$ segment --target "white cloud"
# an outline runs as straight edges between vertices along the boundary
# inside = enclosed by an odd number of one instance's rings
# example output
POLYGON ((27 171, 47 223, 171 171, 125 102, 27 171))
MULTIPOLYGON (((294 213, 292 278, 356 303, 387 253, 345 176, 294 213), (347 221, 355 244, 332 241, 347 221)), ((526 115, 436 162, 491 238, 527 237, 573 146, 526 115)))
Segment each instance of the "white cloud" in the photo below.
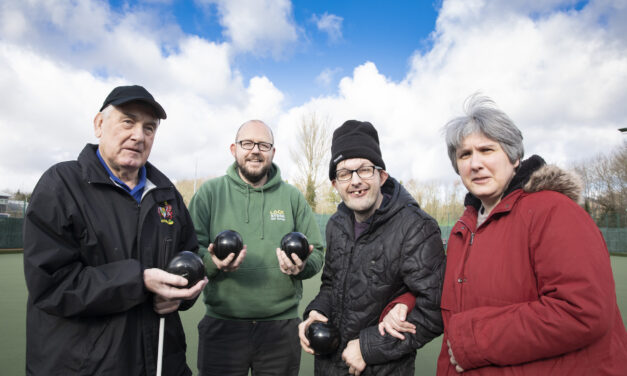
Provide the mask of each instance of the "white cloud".
POLYGON ((109 91, 117 85, 138 84, 145 86, 166 109, 168 117, 159 128, 150 160, 174 180, 194 177, 197 163, 199 177, 220 174, 233 159, 227 149, 238 126, 249 117, 277 117, 284 97, 266 77, 253 77, 245 85, 239 72, 232 68, 233 47, 227 43, 220 44, 180 33, 176 25, 158 24, 149 12, 128 10, 125 14, 114 13, 100 2, 26 2, 14 1, 2 5, 0 19, 21 14, 23 25, 0 28, 0 152, 0 189, 30 191, 44 170, 56 162, 75 158, 86 142, 98 142, 93 135, 92 120, 109 91), (83 29, 82 19, 93 21, 92 28, 83 29))
POLYGON ((341 68, 326 68, 316 77, 315 82, 319 85, 323 87, 328 87, 334 82, 335 78, 335 76, 341 72, 341 68))
POLYGON ((312 18, 319 30, 327 34, 330 42, 335 43, 342 40, 342 26, 343 18, 333 14, 329 14, 326 12, 320 16, 314 14, 312 18))
MULTIPOLYGON (((245 80, 232 63, 236 54, 249 51, 279 54, 297 38, 298 31, 291 18, 291 5, 286 2, 217 1, 231 40, 221 43, 183 34, 177 25, 163 24, 148 10, 127 9, 120 15, 98 1, 65 2, 12 0, 1 3, 0 13, 0 190, 30 190, 45 168, 58 161, 75 158, 85 142, 94 142, 92 119, 108 92, 116 85, 134 83, 145 85, 165 108, 169 117, 160 127, 150 160, 173 179, 192 178, 196 172, 199 177, 222 174, 233 159, 228 150, 238 125, 251 118, 262 118, 275 129, 277 157, 286 179, 296 175, 289 152, 302 116, 312 113, 329 121, 330 132, 347 119, 371 121, 379 131, 383 155, 391 175, 400 179, 456 179, 445 152, 441 129, 449 118, 460 115, 464 98, 478 90, 493 98, 524 132, 527 155, 538 153, 551 162, 562 164, 606 151, 624 139, 616 129, 627 125, 627 7, 624 1, 591 1, 581 11, 551 11, 552 7, 566 8, 570 2, 555 1, 546 7, 521 1, 444 1, 429 50, 414 55, 404 81, 393 81, 377 69, 376 61, 361 63, 349 76, 340 78, 336 94, 317 98, 290 109, 283 109, 283 93, 275 87, 271 77, 255 77, 245 80)), ((330 70, 321 73, 319 83, 335 82, 337 72, 330 70)))
MULTIPOLYGON (((517 123, 523 132, 528 153, 540 153, 549 161, 566 165, 586 155, 604 151, 621 141, 617 129, 619 124, 627 122, 627 111, 622 104, 627 98, 627 54, 624 46, 625 34, 617 38, 610 25, 604 27, 598 18, 592 17, 587 7, 580 11, 544 13, 542 17, 532 17, 525 13, 518 13, 517 3, 506 11, 507 2, 483 3, 480 17, 471 9, 461 9, 471 3, 459 1, 445 2, 438 22, 433 49, 426 54, 414 56, 412 70, 407 79, 412 86, 426 88, 431 95, 445 95, 441 101, 454 108, 459 115, 463 98, 478 89, 492 97, 517 123), (495 9, 499 9, 502 17, 493 16, 495 9)), ((600 4, 592 2, 590 6, 594 8, 600 4)), ((626 14, 623 9, 623 21, 626 14)))
POLYGON ((216 4, 221 17, 220 22, 224 29, 224 33, 230 40, 235 50, 248 52, 258 56, 265 56, 269 53, 276 58, 282 57, 286 52, 286 48, 298 41, 298 30, 292 18, 292 3, 288 0, 202 0, 202 2, 216 4))
POLYGON ((24 34, 27 30, 27 22, 24 16, 21 12, 9 8, 7 3, 5 4, 0 15, 0 26, 2 35, 6 37, 13 38, 18 38, 24 34))
POLYGON ((15 46, 0 44, 0 135, 0 174, 1 178, 0 186, 19 188, 24 191, 30 191, 43 171, 53 163, 75 158, 86 142, 94 141, 92 120, 107 93, 108 87, 117 84, 113 82, 100 82, 87 72, 56 64, 29 51, 23 50, 15 46), (85 105, 91 103, 91 108, 85 105))
MULTIPOLYGON (((444 1, 433 37, 433 48, 423 54, 416 53, 411 62, 411 68, 403 82, 393 82, 378 71, 374 63, 365 63, 354 70, 352 77, 345 77, 340 81, 338 95, 315 99, 289 112, 281 121, 282 136, 286 141, 295 136, 294 127, 301 115, 313 112, 332 115, 334 129, 347 119, 370 120, 379 131, 383 156, 391 175, 404 180, 414 178, 425 180, 456 179, 445 151, 441 128, 450 118, 461 115, 463 100, 477 90, 495 99, 497 105, 512 117, 524 134, 526 155, 539 154, 549 162, 567 167, 570 163, 606 151, 619 144, 623 139, 617 129, 627 124, 627 51, 625 47, 626 34, 617 32, 627 22, 626 9, 620 2, 592 2, 580 11, 552 11, 540 6, 525 8, 526 2, 470 1, 444 1)), ((564 6, 571 2, 556 2, 551 4, 564 6)))

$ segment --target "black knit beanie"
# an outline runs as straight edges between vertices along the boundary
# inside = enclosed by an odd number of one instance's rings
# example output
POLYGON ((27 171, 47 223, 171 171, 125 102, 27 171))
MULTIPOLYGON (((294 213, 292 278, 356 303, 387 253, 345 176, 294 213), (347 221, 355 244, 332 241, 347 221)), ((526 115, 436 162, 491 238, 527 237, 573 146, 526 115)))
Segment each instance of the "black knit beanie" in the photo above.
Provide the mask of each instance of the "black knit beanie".
POLYGON ((379 140, 377 131, 371 123, 354 120, 348 120, 333 132, 331 151, 331 158, 329 168, 329 177, 331 181, 335 178, 336 168, 337 164, 343 160, 354 158, 364 158, 370 160, 374 165, 385 169, 385 165, 383 161, 379 145, 379 140))

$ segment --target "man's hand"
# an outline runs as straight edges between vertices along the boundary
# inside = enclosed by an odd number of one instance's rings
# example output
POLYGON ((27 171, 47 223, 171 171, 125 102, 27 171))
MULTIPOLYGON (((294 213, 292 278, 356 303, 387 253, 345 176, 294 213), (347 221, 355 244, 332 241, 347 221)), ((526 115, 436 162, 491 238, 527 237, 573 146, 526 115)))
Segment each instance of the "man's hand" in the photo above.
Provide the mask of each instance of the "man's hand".
POLYGON ((301 346, 305 352, 314 355, 314 350, 310 347, 310 343, 305 334, 310 324, 314 322, 314 321, 327 322, 329 319, 317 311, 314 310, 310 311, 307 319, 299 324, 298 328, 298 332, 301 346))
POLYGON ((146 288, 155 294, 154 305, 155 311, 160 314, 172 312, 177 309, 181 300, 188 300, 195 299, 206 285, 208 281, 206 277, 190 288, 182 288, 182 286, 186 286, 188 282, 186 278, 173 274, 169 273, 157 268, 153 268, 144 270, 143 277, 146 288))
MULTIPOLYGON (((291 275, 296 275, 300 273, 304 268, 306 264, 306 259, 304 262, 294 253, 291 254, 291 260, 284 251, 279 248, 276 249, 277 258, 279 263, 280 269, 284 274, 291 275)), ((310 244, 308 256, 313 250, 313 245, 310 244)))
POLYGON ((366 364, 362 356, 360 348, 359 339, 355 339, 350 341, 349 341, 345 349, 342 354, 342 358, 349 368, 349 374, 359 376, 366 366, 366 364))
POLYGON ((405 304, 399 303, 393 307, 378 325, 379 332, 383 337, 386 332, 396 338, 403 340, 406 338, 400 332, 405 332, 414 334, 416 333, 416 329, 415 325, 410 323, 406 319, 408 308, 405 304))
POLYGON ((447 339, 448 352, 450 359, 451 364, 456 367, 455 368, 456 372, 461 373, 465 371, 457 362, 453 354, 450 342, 447 339))
POLYGON ((230 253, 225 259, 221 260, 216 256, 213 250, 214 246, 212 242, 208 248, 208 250, 214 263, 219 270, 227 272, 233 272, 237 270, 240 266, 246 255, 246 251, 247 247, 245 244, 236 258, 234 253, 230 253))
POLYGON ((172 300, 166 299, 159 295, 155 295, 153 305, 154 310, 156 313, 161 315, 170 313, 176 311, 180 305, 181 301, 180 299, 172 300))

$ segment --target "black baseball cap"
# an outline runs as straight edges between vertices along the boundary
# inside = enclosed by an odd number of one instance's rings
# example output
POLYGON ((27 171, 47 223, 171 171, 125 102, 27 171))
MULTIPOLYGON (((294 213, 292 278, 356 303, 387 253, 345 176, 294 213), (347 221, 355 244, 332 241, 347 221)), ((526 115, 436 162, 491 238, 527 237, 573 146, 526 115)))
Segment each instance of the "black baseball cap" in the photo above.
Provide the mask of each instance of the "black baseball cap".
POLYGON ((166 119, 167 116, 163 108, 144 87, 137 85, 133 85, 131 86, 119 86, 113 89, 104 102, 100 110, 101 111, 109 105, 115 106, 134 101, 140 101, 152 106, 155 112, 160 119, 166 119))

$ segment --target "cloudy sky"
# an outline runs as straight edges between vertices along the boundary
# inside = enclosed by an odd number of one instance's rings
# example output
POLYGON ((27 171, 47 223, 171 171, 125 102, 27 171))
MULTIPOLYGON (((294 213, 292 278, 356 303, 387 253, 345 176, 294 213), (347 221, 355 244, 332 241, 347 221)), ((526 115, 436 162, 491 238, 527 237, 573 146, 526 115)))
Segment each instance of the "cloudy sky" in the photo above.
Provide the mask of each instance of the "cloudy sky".
POLYGON ((330 132, 347 119, 370 120, 379 131, 384 159, 391 175, 403 180, 444 181, 456 179, 445 153, 441 128, 450 118, 461 115, 464 98, 477 91, 487 94, 514 119, 525 137, 526 155, 537 154, 561 166, 607 151, 626 138, 617 129, 627 126, 627 0, 570 1, 478 0, 408 1, 222 0, 3 0, 0 4, 0 191, 31 191, 44 170, 56 162, 75 158, 87 142, 98 142, 93 133, 93 118, 113 86, 138 83, 149 89, 169 113, 159 130, 150 160, 174 180, 221 175, 232 160, 228 148, 240 123, 253 118, 265 120, 275 131, 277 152, 275 160, 282 168, 284 178, 292 179, 297 172, 290 152, 296 145, 296 129, 304 117, 313 115, 326 120, 330 132))

